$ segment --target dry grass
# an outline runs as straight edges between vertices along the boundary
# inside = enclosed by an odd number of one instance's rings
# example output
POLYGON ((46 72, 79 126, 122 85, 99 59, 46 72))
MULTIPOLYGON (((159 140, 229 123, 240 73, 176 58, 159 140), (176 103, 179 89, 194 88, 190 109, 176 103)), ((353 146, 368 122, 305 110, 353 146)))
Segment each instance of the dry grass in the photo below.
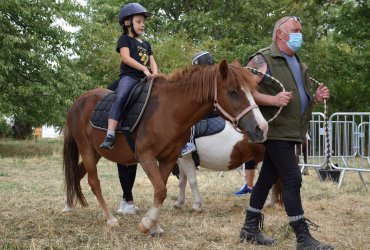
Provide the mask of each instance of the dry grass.
MULTIPOLYGON (((172 208, 177 196, 177 179, 172 175, 168 182, 168 195, 162 210, 160 223, 166 234, 163 238, 151 238, 138 232, 138 224, 151 205, 153 194, 152 186, 139 166, 137 180, 133 190, 136 203, 141 209, 138 215, 116 215, 121 225, 117 228, 107 227, 97 202, 87 184, 86 177, 82 183, 83 189, 90 206, 84 209, 78 206, 72 215, 66 216, 61 213, 64 203, 62 164, 60 149, 61 141, 48 144, 53 146, 52 152, 45 154, 30 154, 18 156, 6 153, 4 143, 0 140, 0 202, 0 249, 246 249, 295 249, 295 238, 288 226, 285 211, 281 208, 264 210, 265 217, 264 232, 268 235, 273 235, 278 241, 277 247, 263 247, 239 243, 239 233, 245 217, 244 211, 250 196, 236 197, 231 194, 238 189, 242 183, 242 177, 235 171, 225 173, 224 177, 219 177, 219 172, 213 172, 203 169, 198 170, 198 181, 204 204, 204 213, 194 214, 188 212, 192 203, 192 197, 188 188, 185 209, 176 211, 172 208)), ((368 249, 370 244, 370 198, 368 189, 363 187, 355 173, 347 173, 343 187, 339 190, 334 183, 320 183, 312 170, 310 176, 304 176, 302 194, 306 216, 321 226, 312 234, 320 240, 333 243, 337 249, 368 249)), ((102 159, 98 166, 103 192, 111 210, 115 212, 122 196, 115 164, 102 159)), ((369 175, 364 174, 365 179, 369 184, 369 175)))

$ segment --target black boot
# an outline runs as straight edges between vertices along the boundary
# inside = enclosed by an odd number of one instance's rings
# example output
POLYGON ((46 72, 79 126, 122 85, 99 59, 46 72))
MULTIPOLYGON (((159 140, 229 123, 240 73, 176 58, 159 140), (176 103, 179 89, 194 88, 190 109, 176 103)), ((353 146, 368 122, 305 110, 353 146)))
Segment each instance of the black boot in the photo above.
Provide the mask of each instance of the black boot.
POLYGON ((244 225, 241 230, 240 235, 240 241, 241 243, 248 242, 258 245, 272 245, 277 244, 275 240, 271 238, 267 238, 263 235, 261 231, 263 228, 263 215, 262 213, 254 212, 247 210, 246 211, 246 217, 244 225))
POLYGON ((296 221, 288 223, 291 225, 295 232, 297 240, 297 250, 325 250, 334 249, 334 247, 329 244, 322 243, 318 241, 312 237, 309 231, 309 227, 310 228, 314 230, 318 228, 318 226, 314 223, 307 219, 303 218, 296 221))
POLYGON ((110 150, 114 148, 115 138, 115 136, 111 135, 107 135, 104 141, 100 146, 100 148, 109 149, 110 149, 110 150))

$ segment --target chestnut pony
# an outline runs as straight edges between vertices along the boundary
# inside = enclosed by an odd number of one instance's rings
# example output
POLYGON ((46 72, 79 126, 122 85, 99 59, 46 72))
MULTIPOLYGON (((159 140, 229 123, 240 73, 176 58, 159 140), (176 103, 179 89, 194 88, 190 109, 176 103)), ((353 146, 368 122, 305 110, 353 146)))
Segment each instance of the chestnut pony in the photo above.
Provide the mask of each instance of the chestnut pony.
POLYGON ((133 133, 135 144, 135 152, 133 152, 123 136, 119 134, 116 139, 115 148, 111 150, 101 149, 99 146, 104 139, 106 132, 92 127, 90 123, 90 118, 95 107, 101 98, 110 91, 105 89, 96 89, 83 93, 72 105, 68 111, 64 133, 63 166, 65 175, 66 201, 64 212, 69 212, 77 201, 83 206, 88 206, 81 189, 80 182, 87 172, 88 182, 101 207, 108 225, 117 227, 118 221, 109 210, 102 193, 97 170, 97 163, 101 157, 123 164, 131 164, 139 162, 153 185, 154 191, 154 200, 152 206, 142 219, 140 225, 140 230, 144 233, 149 233, 154 236, 162 235, 163 231, 158 224, 160 211, 167 194, 166 183, 181 151, 190 136, 190 128, 213 110, 215 105, 223 117, 231 121, 242 133, 248 133, 250 139, 254 141, 265 141, 268 126, 253 98, 251 92, 256 86, 250 81, 252 74, 237 63, 228 64, 224 59, 220 64, 205 66, 194 66, 178 70, 167 76, 162 74, 155 75, 152 89, 147 107, 138 125, 133 133))

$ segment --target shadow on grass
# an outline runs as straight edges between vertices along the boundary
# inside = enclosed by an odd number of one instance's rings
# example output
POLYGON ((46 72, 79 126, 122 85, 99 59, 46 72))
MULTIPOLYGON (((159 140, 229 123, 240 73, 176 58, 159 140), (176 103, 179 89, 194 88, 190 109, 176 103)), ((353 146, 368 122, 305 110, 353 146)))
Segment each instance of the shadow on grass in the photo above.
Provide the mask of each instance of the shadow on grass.
POLYGON ((61 152, 63 145, 63 139, 39 139, 38 141, 32 140, 22 140, 6 139, 2 138, 0 141, 0 157, 13 157, 28 158, 38 156, 46 156, 51 155, 55 152, 61 152))

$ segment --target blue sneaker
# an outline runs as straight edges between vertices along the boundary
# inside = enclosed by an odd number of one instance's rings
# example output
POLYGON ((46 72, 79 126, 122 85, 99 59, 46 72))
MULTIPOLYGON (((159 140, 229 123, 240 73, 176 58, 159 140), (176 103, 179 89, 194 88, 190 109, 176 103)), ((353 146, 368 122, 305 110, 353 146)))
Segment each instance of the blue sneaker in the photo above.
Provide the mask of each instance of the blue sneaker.
POLYGON ((195 143, 188 142, 182 150, 181 155, 182 156, 183 156, 192 152, 196 150, 196 148, 194 144, 195 143))
POLYGON ((234 193, 234 194, 238 196, 243 195, 250 193, 252 193, 252 189, 248 188, 248 187, 246 184, 242 189, 234 193))

